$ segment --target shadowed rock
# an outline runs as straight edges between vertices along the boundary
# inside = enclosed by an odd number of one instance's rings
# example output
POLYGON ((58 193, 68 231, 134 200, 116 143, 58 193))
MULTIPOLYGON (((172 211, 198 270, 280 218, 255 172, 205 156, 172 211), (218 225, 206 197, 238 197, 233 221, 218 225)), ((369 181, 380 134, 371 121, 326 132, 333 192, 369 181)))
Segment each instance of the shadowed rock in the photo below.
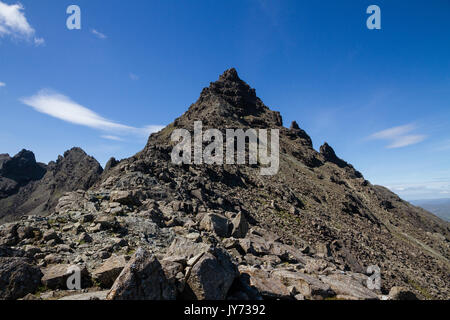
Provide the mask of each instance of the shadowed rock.
POLYGON ((30 293, 34 293, 39 287, 42 274, 38 267, 31 265, 29 260, 25 258, 12 258, 0 257, 0 299, 5 300, 15 300, 21 298, 30 293))
POLYGON ((172 300, 176 299, 176 287, 168 281, 163 271, 160 263, 156 257, 143 249, 139 248, 133 257, 121 273, 113 285, 107 296, 107 300, 172 300))
POLYGON ((34 154, 28 151, 23 151, 10 160, 3 156, 0 178, 0 221, 5 220, 12 221, 23 215, 47 215, 55 208, 60 197, 66 192, 80 190, 87 190, 98 180, 102 173, 102 169, 99 163, 93 158, 89 156, 80 148, 74 148, 65 152, 63 156, 59 156, 57 162, 51 162, 46 166, 39 164, 35 162, 34 154), (8 196, 2 200, 2 194, 8 196))

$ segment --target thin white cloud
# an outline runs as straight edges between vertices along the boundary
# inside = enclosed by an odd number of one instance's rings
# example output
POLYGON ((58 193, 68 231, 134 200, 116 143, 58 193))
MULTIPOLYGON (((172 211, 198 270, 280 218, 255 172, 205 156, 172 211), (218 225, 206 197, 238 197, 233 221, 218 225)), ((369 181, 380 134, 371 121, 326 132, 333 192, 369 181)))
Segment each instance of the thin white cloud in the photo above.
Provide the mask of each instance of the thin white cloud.
POLYGON ((395 127, 378 132, 371 135, 372 138, 379 139, 393 139, 401 135, 403 135, 410 132, 416 128, 413 124, 409 124, 407 125, 395 127))
POLYGON ((155 125, 138 128, 121 124, 117 122, 109 120, 105 118, 93 111, 79 104, 68 97, 58 93, 47 90, 41 90, 36 95, 26 98, 21 99, 21 102, 39 112, 67 122, 92 128, 108 132, 113 132, 117 135, 126 135, 131 134, 141 136, 145 136, 151 133, 161 130, 164 126, 155 125))
POLYGON ((5 87, 6 85, 6 83, 2 82, 0 82, 0 87, 5 87))
POLYGON ((139 80, 139 76, 133 73, 130 73, 129 76, 131 80, 135 81, 139 80))
POLYGON ((34 44, 37 46, 41 46, 45 45, 45 39, 41 38, 36 38, 35 36, 34 40, 34 44))
POLYGON ((426 139, 426 135, 413 134, 409 134, 417 127, 413 124, 406 124, 408 125, 399 126, 380 131, 371 135, 368 139, 386 140, 391 141, 387 148, 391 149, 400 148, 416 144, 421 142, 426 139))
POLYGON ((450 180, 447 176, 446 178, 423 181, 400 183, 391 183, 386 187, 395 193, 399 194, 403 198, 408 200, 421 199, 429 199, 443 197, 439 195, 445 195, 450 194, 450 180))
POLYGON ((20 39, 25 40, 32 41, 38 46, 44 44, 44 39, 42 38, 35 37, 35 30, 29 23, 24 13, 24 8, 22 4, 18 3, 9 5, 1 1, 0 2, 0 38, 3 37, 8 36, 14 39, 20 39))
POLYGON ((95 29, 91 29, 91 33, 95 35, 97 38, 102 39, 106 39, 107 37, 106 35, 102 33, 95 29))
POLYGON ((118 141, 123 141, 125 140, 121 138, 116 136, 108 135, 102 135, 101 138, 109 140, 118 141))
POLYGON ((406 136, 401 136, 394 138, 392 143, 391 144, 386 147, 390 149, 400 148, 416 144, 421 142, 425 140, 427 136, 423 135, 404 135, 406 136))

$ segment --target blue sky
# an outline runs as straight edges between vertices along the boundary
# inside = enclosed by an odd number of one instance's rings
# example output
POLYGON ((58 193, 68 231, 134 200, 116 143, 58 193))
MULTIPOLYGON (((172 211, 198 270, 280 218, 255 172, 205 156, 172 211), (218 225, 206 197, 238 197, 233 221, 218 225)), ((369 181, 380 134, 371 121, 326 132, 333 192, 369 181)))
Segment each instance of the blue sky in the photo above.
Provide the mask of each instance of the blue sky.
POLYGON ((14 154, 23 148, 33 150, 40 161, 49 162, 73 146, 80 146, 104 164, 111 155, 120 158, 129 157, 144 147, 149 132, 170 123, 187 109, 198 97, 201 90, 227 68, 236 67, 241 77, 254 87, 266 105, 281 112, 287 127, 293 119, 310 134, 317 149, 326 140, 340 156, 351 163, 373 183, 387 186, 406 199, 445 198, 450 196, 450 2, 446 0, 418 1, 273 1, 266 0, 188 1, 21 0, 0 0, 0 152, 14 154), (81 8, 82 30, 66 29, 66 8, 75 3, 81 8), (368 30, 366 8, 374 3, 381 8, 381 30, 368 30))

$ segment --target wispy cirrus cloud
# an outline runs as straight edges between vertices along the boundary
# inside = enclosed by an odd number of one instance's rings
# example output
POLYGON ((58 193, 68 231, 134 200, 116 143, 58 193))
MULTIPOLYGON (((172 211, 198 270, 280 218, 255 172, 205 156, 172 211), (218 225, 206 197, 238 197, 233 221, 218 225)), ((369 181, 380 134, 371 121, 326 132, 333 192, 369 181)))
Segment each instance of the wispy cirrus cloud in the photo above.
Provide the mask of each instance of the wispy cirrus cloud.
POLYGON ((6 83, 2 82, 0 82, 0 87, 5 87, 6 85, 6 83))
POLYGON ((391 141, 387 148, 391 149, 400 148, 416 144, 421 142, 426 139, 426 135, 416 134, 412 134, 412 131, 416 130, 416 125, 412 124, 406 124, 408 125, 399 126, 383 130, 375 133, 368 137, 371 139, 384 140, 391 141))
POLYGON ((21 102, 39 112, 67 122, 100 130, 105 132, 114 133, 114 135, 104 135, 103 138, 119 141, 120 137, 116 135, 126 135, 147 136, 150 134, 161 130, 164 126, 156 125, 151 125, 141 128, 125 125, 105 118, 88 108, 74 101, 66 96, 56 92, 48 90, 42 90, 33 96, 21 99, 21 102))
POLYGON ((134 81, 136 81, 140 79, 141 78, 137 75, 133 73, 130 73, 129 76, 130 79, 134 81))
POLYGON ((116 136, 110 135, 102 135, 101 138, 114 141, 124 141, 124 139, 116 136))
POLYGON ((33 41, 36 46, 39 46, 45 44, 45 39, 35 36, 36 33, 34 28, 30 24, 25 16, 24 10, 25 10, 24 6, 19 3, 9 5, 1 1, 0 2, 0 38, 3 37, 8 36, 14 39, 18 39, 30 41, 33 41))
POLYGON ((450 178, 448 177, 441 178, 431 179, 427 181, 421 181, 401 183, 389 183, 386 187, 403 198, 407 200, 427 199, 438 198, 446 197, 450 192, 450 178))
POLYGON ((91 29, 91 33, 95 35, 98 38, 104 40, 102 39, 107 39, 107 37, 104 33, 100 32, 99 31, 95 29, 91 29))

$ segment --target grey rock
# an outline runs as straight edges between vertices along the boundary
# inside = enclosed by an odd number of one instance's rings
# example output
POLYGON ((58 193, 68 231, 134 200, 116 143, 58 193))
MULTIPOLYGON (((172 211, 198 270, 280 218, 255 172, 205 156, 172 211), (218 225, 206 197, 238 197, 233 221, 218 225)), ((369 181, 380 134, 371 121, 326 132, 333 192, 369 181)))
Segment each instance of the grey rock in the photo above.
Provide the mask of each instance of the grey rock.
POLYGON ((127 260, 125 256, 113 256, 104 262, 101 266, 97 268, 92 272, 92 276, 94 280, 95 280, 99 283, 101 287, 109 289, 113 285, 115 281, 127 264, 127 260))
POLYGON ((334 274, 327 276, 320 276, 319 279, 323 282, 329 285, 336 294, 339 295, 351 297, 362 300, 378 300, 378 295, 369 289, 362 283, 353 277, 349 275, 341 274, 334 274))
POLYGON ((79 294, 67 296, 59 299, 57 300, 68 301, 81 301, 100 300, 106 300, 106 297, 108 292, 107 290, 105 291, 101 291, 79 294))
POLYGON ((68 264, 58 264, 56 265, 51 265, 43 269, 42 268, 43 276, 41 280, 43 285, 48 288, 55 289, 60 289, 67 290, 67 281, 69 277, 73 274, 72 268, 77 267, 80 271, 82 289, 90 286, 90 274, 85 266, 76 266, 68 264))
POLYGON ((232 220, 232 229, 231 236, 237 238, 245 238, 249 229, 248 223, 245 217, 242 213, 238 213, 236 217, 232 220))
POLYGON ((0 299, 7 300, 15 300, 21 298, 30 293, 34 293, 39 287, 42 274, 39 268, 31 265, 28 259, 24 258, 0 257, 0 299))
POLYGON ((418 300, 417 296, 410 290, 404 287, 399 287, 398 286, 391 288, 391 289, 389 293, 389 298, 393 300, 418 300))
POLYGON ((227 237, 229 236, 230 226, 230 221, 225 217, 221 215, 213 213, 207 213, 203 218, 200 223, 200 229, 203 230, 211 232, 219 236, 220 237, 227 237))
POLYGON ((163 271, 160 263, 155 256, 141 248, 139 248, 133 257, 123 270, 114 283, 107 296, 107 300, 172 300, 176 299, 176 287, 168 281, 163 271))
POLYGON ((192 266, 189 277, 187 277, 186 285, 198 300, 224 300, 227 296, 229 290, 234 280, 238 275, 238 271, 236 266, 227 252, 219 248, 215 248, 209 252, 202 255, 200 259, 192 266))
POLYGON ((312 298, 318 296, 325 298, 330 297, 335 295, 335 294, 328 284, 323 283, 323 282, 316 278, 299 272, 294 272, 286 270, 276 270, 272 272, 272 276, 280 278, 283 283, 295 287, 298 293, 299 293, 306 297, 312 298))

